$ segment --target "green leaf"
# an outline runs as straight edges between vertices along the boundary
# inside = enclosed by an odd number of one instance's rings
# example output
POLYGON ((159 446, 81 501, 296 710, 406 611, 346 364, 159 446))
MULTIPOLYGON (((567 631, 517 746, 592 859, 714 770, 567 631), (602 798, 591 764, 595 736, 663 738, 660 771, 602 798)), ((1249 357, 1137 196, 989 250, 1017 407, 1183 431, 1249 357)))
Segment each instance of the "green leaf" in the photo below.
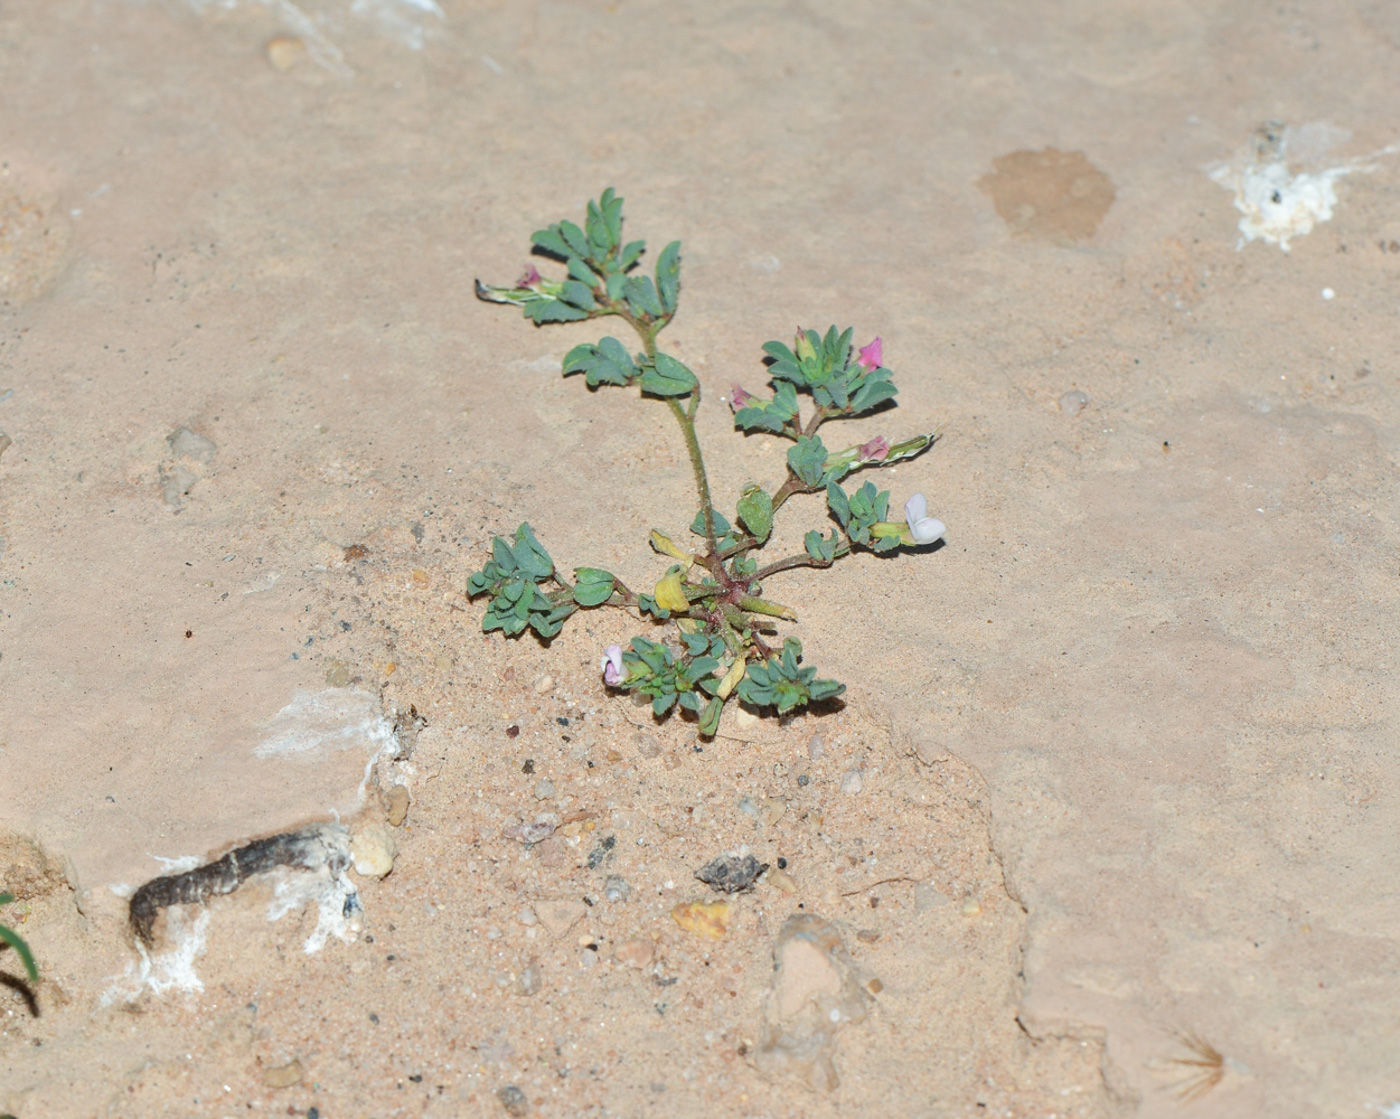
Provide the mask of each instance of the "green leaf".
POLYGON ((514 557, 519 570, 534 580, 546 579, 553 574, 554 566, 551 558, 534 536, 533 531, 528 523, 522 523, 517 529, 513 551, 514 557))
POLYGON ((773 516, 772 500, 770 495, 759 486, 750 486, 745 489, 737 505, 738 518, 753 536, 761 543, 766 541, 772 530, 773 516))
POLYGON ((645 250, 645 241, 637 240, 627 244, 620 255, 617 267, 618 272, 624 272, 632 266, 645 250))
POLYGON ((623 199, 615 196, 614 188, 609 187, 602 194, 599 203, 610 242, 615 246, 621 242, 621 234, 623 199))
POLYGON ((842 528, 845 529, 851 520, 851 511, 848 498, 843 488, 835 482, 830 482, 827 488, 827 494, 828 506, 842 528))
POLYGON ((623 346, 617 339, 609 336, 596 345, 587 343, 574 347, 566 356, 563 363, 563 375, 579 372, 585 373, 589 387, 596 387, 601 384, 628 385, 638 376, 640 372, 623 346))
POLYGON ((616 580, 612 574, 604 570, 591 568, 578 568, 574 570, 575 585, 572 592, 575 602, 582 607, 594 607, 602 604, 610 598, 613 592, 616 580))
POLYGON ((815 488, 821 484, 828 452, 819 435, 808 436, 799 437, 796 445, 788 451, 787 461, 794 474, 808 487, 815 488))
POLYGON ((575 256, 570 256, 568 263, 568 271, 572 277, 591 289, 602 283, 602 279, 582 260, 575 256))
MULTIPOLYGON (((713 510, 713 522, 715 530, 717 536, 721 537, 729 533, 732 527, 727 520, 718 510, 713 510)), ((704 514, 702 509, 697 514, 690 527, 690 531, 699 536, 705 536, 704 514)))
POLYGON ((654 365, 642 373, 640 384, 643 391, 655 395, 665 397, 674 397, 688 394, 698 388, 698 381, 692 372, 681 362, 663 353, 657 353, 654 361, 654 365))
POLYGON ((524 308, 524 314, 538 325, 550 322, 560 322, 579 321, 589 318, 588 312, 556 299, 542 299, 529 303, 524 308))
POLYGON ((0 939, 11 946, 19 956, 30 982, 37 982, 39 977, 38 969, 33 956, 28 946, 22 937, 6 926, 0 925, 0 939))
POLYGON ((570 279, 561 285, 560 297, 566 302, 587 311, 593 311, 596 307, 596 301, 588 286, 577 280, 570 279))
POLYGON ((746 431, 760 430, 780 434, 784 431, 787 420, 761 407, 746 407, 739 410, 734 417, 735 426, 746 431))
POLYGON ((590 254, 588 240, 582 230, 572 222, 566 220, 559 223, 556 228, 575 256, 586 257, 590 254))
POLYGON ((552 227, 548 229, 535 231, 531 236, 532 243, 562 259, 566 259, 573 254, 564 240, 559 234, 556 228, 552 227))
POLYGON ((673 314, 677 310, 679 288, 680 242, 674 241, 667 245, 658 259, 656 267, 657 286, 662 307, 666 313, 673 314))
POLYGON ((858 415, 870 410, 880 403, 897 395, 899 388, 886 379, 875 380, 872 376, 851 398, 849 409, 852 415, 858 415))
POLYGON ((804 539, 804 546, 807 553, 814 561, 821 563, 833 563, 837 542, 837 537, 834 529, 829 537, 823 537, 821 533, 815 530, 806 532, 804 539))
POLYGON ((649 276, 632 276, 627 279, 624 290, 625 299, 634 314, 640 317, 647 316, 654 318, 662 317, 665 313, 660 302, 654 284, 649 276))
POLYGON ((668 620, 671 616, 669 611, 658 604, 652 595, 644 593, 639 595, 638 604, 639 609, 643 614, 648 614, 662 621, 668 620))

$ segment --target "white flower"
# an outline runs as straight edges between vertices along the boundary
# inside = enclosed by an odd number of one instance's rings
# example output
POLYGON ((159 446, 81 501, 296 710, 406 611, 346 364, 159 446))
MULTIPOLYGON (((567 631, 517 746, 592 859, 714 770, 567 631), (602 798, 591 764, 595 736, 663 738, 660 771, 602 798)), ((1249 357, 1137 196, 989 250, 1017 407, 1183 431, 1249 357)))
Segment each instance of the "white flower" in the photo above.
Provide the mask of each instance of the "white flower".
POLYGON ((610 686, 616 686, 623 680, 623 666, 622 649, 620 645, 614 644, 607 647, 605 654, 600 666, 604 676, 605 683, 610 686))
POLYGON ((916 493, 905 503, 905 512, 911 538, 913 543, 921 545, 931 544, 944 536, 947 527, 938 519, 927 516, 927 501, 923 493, 916 493))

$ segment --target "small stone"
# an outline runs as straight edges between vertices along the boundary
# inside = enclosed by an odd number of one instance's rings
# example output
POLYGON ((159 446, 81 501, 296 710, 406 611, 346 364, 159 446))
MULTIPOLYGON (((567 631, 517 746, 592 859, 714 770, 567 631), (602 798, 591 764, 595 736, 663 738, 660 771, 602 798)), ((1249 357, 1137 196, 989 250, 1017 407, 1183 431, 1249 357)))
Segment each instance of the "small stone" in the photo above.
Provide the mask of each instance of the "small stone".
POLYGON ((504 1086, 498 1090, 497 1096, 506 1112, 515 1119, 519 1119, 529 1113, 528 1099, 520 1088, 513 1084, 504 1086))
POLYGON ((975 898, 969 896, 962 904, 961 911, 963 915, 970 918, 980 915, 982 908, 979 901, 975 898))
POLYGON ((515 988, 518 994, 528 997, 536 994, 542 989, 542 971, 538 963, 533 960, 521 970, 515 981, 515 988))
POLYGON ((759 717, 751 713, 741 706, 735 709, 734 720, 736 727, 742 730, 747 730, 752 728, 760 722, 759 717))
POLYGON ((532 684, 533 690, 538 694, 543 695, 548 694, 554 690, 555 685, 555 681, 553 677, 547 674, 543 674, 535 679, 532 684))
POLYGON ((541 801, 550 799, 555 796, 557 791, 555 785, 547 779, 543 779, 536 784, 534 795, 536 799, 541 801))
POLYGON ((654 957, 655 948, 654 944, 650 939, 640 937, 627 940, 616 946, 614 953, 615 959, 626 966, 639 969, 644 968, 650 964, 654 957))
POLYGON ((205 465, 211 464, 218 448, 214 441, 185 427, 180 427, 166 437, 173 456, 188 458, 205 465))
POLYGON ((882 934, 880 930, 874 929, 858 929, 856 935, 858 940, 863 943, 870 944, 878 942, 881 938, 882 934))
POLYGON ((789 771, 789 766, 781 762, 776 762, 773 767, 773 772, 774 776, 780 778, 786 776, 789 771))
POLYGON ((505 838, 513 839, 528 845, 538 843, 552 835, 556 830, 554 824, 546 821, 538 821, 534 823, 515 825, 504 828, 502 833, 505 838))
POLYGON ((1084 392, 1076 390, 1066 392, 1059 397, 1058 404, 1061 411, 1068 415, 1075 415, 1082 411, 1090 402, 1089 396, 1084 392))
POLYGON ((586 906, 581 900, 571 899, 546 899, 535 902, 534 909, 541 925, 555 938, 563 936, 586 912, 586 906))
POLYGON ((752 797, 747 795, 740 798, 737 804, 737 808, 743 813, 753 819, 757 819, 760 811, 758 802, 752 797))
POLYGON ((534 911, 529 907, 524 907, 517 913, 517 920, 523 925, 530 927, 538 924, 538 918, 534 911))
POLYGON ((788 803, 783 798, 769 797, 762 802, 759 819, 766 826, 773 826, 784 814, 788 803))
POLYGON ((280 72, 287 72, 307 55, 305 44, 300 38, 289 36, 279 36, 270 40, 266 46, 266 55, 270 64, 280 72))
POLYGON ((393 833, 386 824, 378 821, 370 821, 362 826, 350 839, 350 852, 356 872, 363 876, 381 878, 387 876, 392 870, 397 847, 393 833))
POLYGON ((350 670, 344 662, 337 659, 328 661, 325 673, 325 681, 329 687, 338 688, 348 687, 350 680, 350 670))
POLYGON ((750 889, 768 867, 768 863, 761 863, 751 854, 741 850, 716 857, 696 872, 694 877, 719 891, 732 894, 750 889))
POLYGON ((920 914, 948 904, 949 899, 931 883, 919 883, 915 885, 914 894, 915 911, 920 914))
POLYGON ((721 939, 727 934, 731 912, 731 908, 728 902, 720 901, 709 902, 694 901, 677 904, 672 910, 673 920, 683 929, 705 939, 721 939))
POLYGON ((814 733, 809 740, 807 750, 809 758, 814 761, 820 759, 824 754, 826 749, 824 740, 819 733, 814 733))
POLYGON ((646 759, 655 759, 663 753, 662 747, 654 736, 640 732, 633 739, 633 744, 640 756, 646 759))
POLYGON ((389 791, 388 797, 387 820, 392 827, 400 827, 405 821, 410 804, 410 795, 407 787, 401 784, 395 784, 389 791))
POLYGON ((847 795, 857 795, 863 790, 863 769, 856 768, 847 772, 843 777, 841 783, 841 791, 847 795))
POLYGON ((606 879, 603 892, 608 901, 624 903, 628 901, 631 891, 631 887, 622 877, 614 875, 606 879))
POLYGON ((798 886, 796 881, 786 870, 774 869, 768 872, 764 880, 766 884, 788 895, 792 895, 798 892, 798 886))
POLYGON ((301 1082, 304 1076, 304 1070, 298 1059, 294 1059, 285 1065, 273 1068, 267 1068, 263 1070, 262 1078, 265 1086, 272 1089, 279 1089, 289 1087, 301 1082))

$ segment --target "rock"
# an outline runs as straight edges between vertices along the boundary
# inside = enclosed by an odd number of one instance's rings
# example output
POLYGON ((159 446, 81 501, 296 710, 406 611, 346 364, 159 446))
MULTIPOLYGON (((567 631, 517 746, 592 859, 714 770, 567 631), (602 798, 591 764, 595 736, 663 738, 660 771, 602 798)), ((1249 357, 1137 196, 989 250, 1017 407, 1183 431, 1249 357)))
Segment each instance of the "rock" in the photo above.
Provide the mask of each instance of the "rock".
POLYGON ((1058 404, 1061 411, 1068 415, 1075 415, 1082 411, 1090 402, 1089 396, 1084 392, 1077 390, 1064 392, 1058 399, 1058 404))
POLYGON ((542 971, 537 961, 532 960, 521 971, 515 980, 515 988, 518 994, 527 997, 537 994, 542 989, 542 971))
POLYGON ((533 908, 540 923, 553 938, 562 937, 586 912, 586 905, 579 899, 545 899, 535 902, 533 908))
POLYGON ((717 857, 695 872, 695 877, 721 892, 732 894, 750 889, 768 867, 768 863, 761 863, 743 848, 717 857))
POLYGON ((537 783, 534 791, 534 795, 537 800, 547 800, 553 798, 557 792, 556 787, 552 782, 547 779, 543 779, 537 783))
POLYGON ((625 903, 629 899, 631 892, 631 887, 621 876, 613 875, 607 878, 604 885, 604 895, 609 901, 625 903))
POLYGON ((663 751, 662 747, 654 736, 644 733, 639 733, 633 737, 633 744, 640 756, 646 759, 654 759, 660 756, 663 751))
POLYGON ((967 897, 960 908, 963 915, 969 918, 979 916, 983 910, 980 903, 975 897, 967 897))
POLYGON ((509 826, 503 829, 502 833, 505 838, 513 839, 528 845, 538 843, 551 836, 556 829, 553 823, 546 821, 537 821, 532 823, 509 826))
POLYGON ((616 946, 614 953, 615 959, 626 966, 639 969, 646 967, 651 963, 654 957, 655 947, 650 939, 638 937, 627 940, 616 946))
POLYGON ((211 464, 217 451, 217 444, 211 439, 203 435, 196 433, 185 427, 180 427, 166 437, 173 456, 187 458, 204 465, 211 464))
POLYGON ((405 821, 410 804, 410 795, 407 787, 401 784, 395 784, 389 791, 388 797, 387 820, 392 827, 400 827, 405 821))
POLYGON ((847 795, 856 795, 862 792, 864 772, 859 768, 854 768, 846 773, 842 778, 840 787, 842 792, 847 795))
POLYGON ((263 1070, 262 1078, 265 1086, 272 1089, 279 1089, 289 1087, 302 1082, 304 1075, 304 1070, 299 1060, 294 1059, 287 1064, 273 1068, 267 1068, 263 1070))
POLYGON ((535 679, 532 684, 533 690, 538 694, 543 695, 548 694, 554 690, 555 684, 553 677, 547 674, 543 674, 535 679))
POLYGON ((363 876, 381 878, 386 876, 392 871, 396 849, 396 841, 390 828, 382 822, 369 821, 353 834, 350 841, 350 852, 356 872, 363 876))
POLYGON ((308 55, 304 42, 300 38, 289 36, 279 36, 270 40, 266 46, 266 53, 269 63, 277 70, 284 73, 290 70, 308 55))
POLYGON ((867 980, 858 971, 834 925, 815 914, 799 914, 785 920, 774 946, 775 975, 765 1007, 764 1023, 753 1056, 754 1065, 766 1076, 790 1076, 816 1089, 833 1090, 840 1084, 834 1060, 839 1031, 848 1023, 862 1021, 868 1012, 874 980, 867 980))
POLYGON ((824 740, 819 733, 814 733, 809 740, 807 748, 809 758, 814 761, 819 760, 824 754, 826 749, 824 740))
POLYGON ((774 888, 787 895, 792 895, 798 892, 798 885, 796 881, 786 870, 774 869, 769 871, 764 880, 767 885, 774 888))
POLYGON ((759 818, 761 823, 766 826, 773 826, 785 813, 787 805, 786 799, 775 797, 764 798, 761 804, 759 818))
POLYGON ((515 1119, 519 1119, 529 1113, 529 1102, 523 1091, 515 1085, 511 1084, 500 1088, 496 1094, 506 1112, 515 1119))
POLYGON ((949 899, 931 883, 917 883, 914 890, 914 901, 916 913, 924 913, 949 903, 949 899))
POLYGON ((672 910, 673 920, 683 929, 705 939, 722 939, 728 932, 731 909, 729 902, 717 901, 712 902, 692 901, 678 904, 672 910))

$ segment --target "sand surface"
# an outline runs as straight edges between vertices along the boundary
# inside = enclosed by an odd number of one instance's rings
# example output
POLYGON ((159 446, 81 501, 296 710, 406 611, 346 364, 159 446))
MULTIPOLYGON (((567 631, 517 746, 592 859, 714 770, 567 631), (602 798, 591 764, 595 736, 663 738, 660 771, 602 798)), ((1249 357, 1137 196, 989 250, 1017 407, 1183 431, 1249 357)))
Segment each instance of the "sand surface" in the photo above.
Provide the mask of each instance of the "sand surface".
MULTIPOLYGON (((16 1116, 1034 1116, 1371 1117, 1400 1102, 1400 803, 1395 761, 1400 232, 1400 19, 1390 3, 802 3, 55 0, 0 8, 0 884, 20 898, 0 915, 33 945, 44 979, 29 989, 12 952, 0 954, 0 1108, 16 1116), (486 636, 464 586, 496 535, 529 520, 561 568, 600 565, 645 588, 665 569, 644 543, 652 527, 682 537, 695 507, 688 465, 665 408, 559 376, 560 357, 612 328, 590 322, 538 329, 472 291, 520 275, 532 229, 568 217, 609 184, 625 196, 631 236, 683 243, 681 312, 663 340, 702 380, 699 426, 722 509, 751 481, 777 483, 785 444, 732 432, 728 387, 765 388, 760 344, 833 321, 883 340, 900 407, 846 425, 853 441, 942 429, 930 453, 871 476, 900 502, 917 489, 949 528, 943 548, 774 577, 811 661, 850 686, 841 705, 785 723, 731 717, 713 741, 602 688, 600 650, 642 628, 619 610, 580 614, 550 646, 486 636), (164 916, 148 953, 125 924, 132 889, 257 838, 323 822, 396 859, 389 876, 285 869, 164 916), (853 1010, 819 1058, 774 1069, 775 951, 790 983, 843 992, 853 1010), (721 900, 693 875, 711 857, 744 846, 773 867, 709 939, 687 903, 721 900), (817 915, 823 933, 782 957, 791 915, 817 915)), ((775 551, 825 520, 818 499, 787 509, 775 551)))

